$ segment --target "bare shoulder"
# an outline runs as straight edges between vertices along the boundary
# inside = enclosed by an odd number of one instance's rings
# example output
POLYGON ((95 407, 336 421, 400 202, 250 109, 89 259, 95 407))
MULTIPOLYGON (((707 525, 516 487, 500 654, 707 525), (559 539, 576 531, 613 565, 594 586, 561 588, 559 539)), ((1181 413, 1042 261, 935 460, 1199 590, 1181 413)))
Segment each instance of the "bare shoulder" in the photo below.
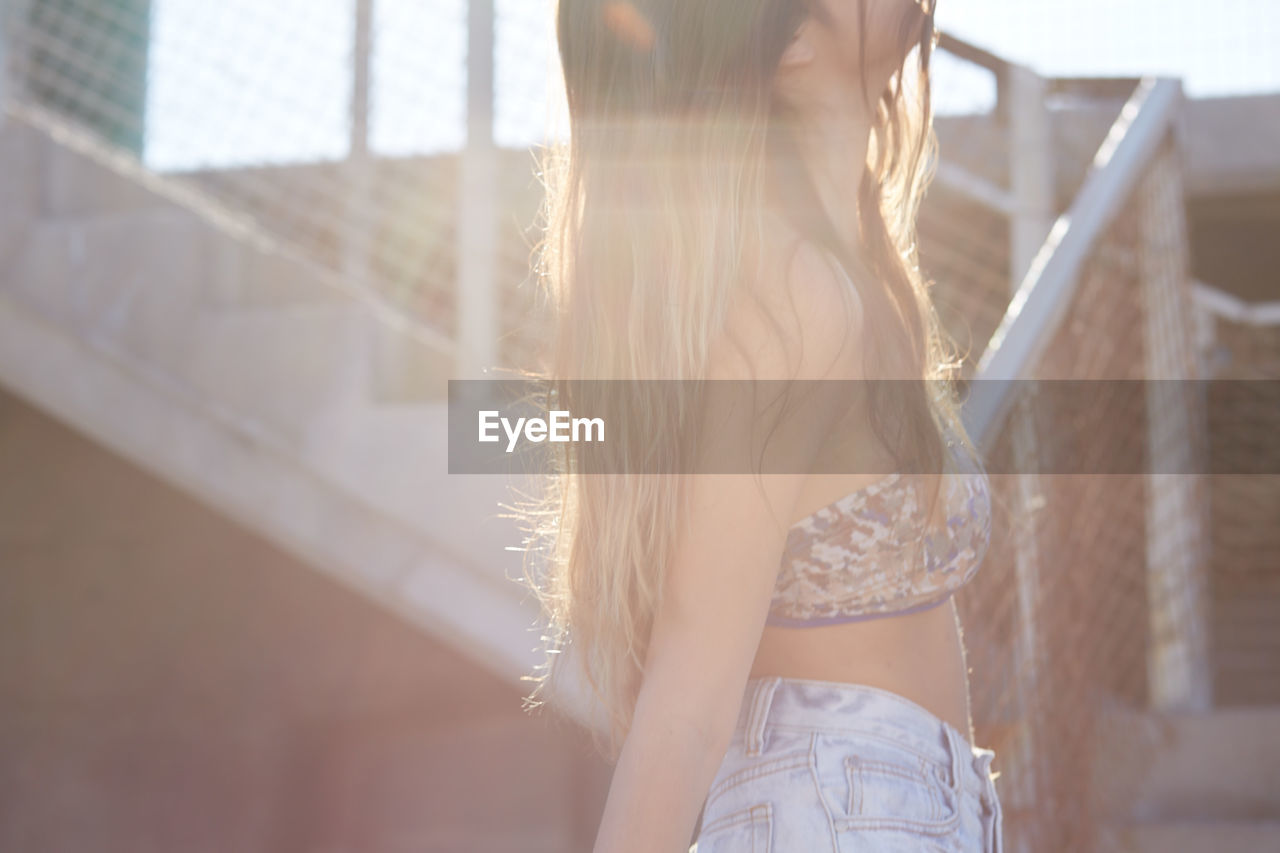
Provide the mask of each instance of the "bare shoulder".
POLYGON ((828 251, 789 227, 779 223, 769 231, 757 282, 736 295, 729 310, 724 334, 712 350, 711 378, 852 379, 861 377, 862 304, 857 293, 828 251))

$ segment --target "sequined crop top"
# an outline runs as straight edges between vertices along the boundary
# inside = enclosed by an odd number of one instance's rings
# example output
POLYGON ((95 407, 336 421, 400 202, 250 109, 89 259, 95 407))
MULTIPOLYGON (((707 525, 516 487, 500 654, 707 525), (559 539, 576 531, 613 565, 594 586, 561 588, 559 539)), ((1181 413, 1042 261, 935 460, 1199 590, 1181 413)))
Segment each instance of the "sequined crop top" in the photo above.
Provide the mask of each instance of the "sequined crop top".
POLYGON ((990 483, 980 461, 967 453, 959 443, 949 440, 955 464, 942 474, 940 501, 945 501, 946 528, 938 525, 924 536, 927 494, 921 483, 895 473, 827 505, 793 525, 788 534, 782 564, 766 624, 788 627, 810 627, 916 612, 942 604, 975 574, 986 554, 991 532, 990 483))

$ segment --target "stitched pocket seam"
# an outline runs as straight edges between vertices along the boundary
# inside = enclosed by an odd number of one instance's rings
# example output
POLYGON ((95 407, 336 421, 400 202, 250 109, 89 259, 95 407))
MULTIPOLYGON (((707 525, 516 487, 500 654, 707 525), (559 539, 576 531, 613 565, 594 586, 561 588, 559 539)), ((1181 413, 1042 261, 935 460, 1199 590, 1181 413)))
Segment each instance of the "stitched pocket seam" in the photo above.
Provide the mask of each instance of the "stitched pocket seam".
POLYGON ((810 759, 809 751, 805 750, 754 764, 725 777, 709 791, 706 802, 710 802, 726 792, 750 780, 774 773, 808 766, 810 759))
MULTIPOLYGON (((770 842, 772 837, 772 802, 762 802, 743 808, 721 817, 713 822, 702 827, 699 833, 699 839, 703 838, 721 831, 744 825, 758 823, 762 825, 770 842)), ((764 853, 767 853, 770 843, 766 843, 764 853)))
POLYGON ((928 773, 923 762, 919 770, 888 762, 861 759, 855 756, 847 756, 844 761, 849 792, 846 815, 835 817, 836 824, 846 827, 904 829, 932 834, 943 834, 954 829, 959 820, 958 798, 944 786, 943 781, 928 773), (929 794, 932 811, 928 820, 918 819, 866 816, 861 814, 864 804, 862 788, 866 783, 862 776, 863 770, 883 775, 892 776, 923 787, 929 794), (945 793, 952 793, 946 798, 945 793))

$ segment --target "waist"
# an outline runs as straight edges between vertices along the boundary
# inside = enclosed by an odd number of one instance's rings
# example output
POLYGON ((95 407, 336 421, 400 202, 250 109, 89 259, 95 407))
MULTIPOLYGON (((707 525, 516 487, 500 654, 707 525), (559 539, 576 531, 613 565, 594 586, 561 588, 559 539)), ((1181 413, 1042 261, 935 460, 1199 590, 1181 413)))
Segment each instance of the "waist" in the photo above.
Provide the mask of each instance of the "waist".
POLYGON ((871 686, 905 698, 962 731, 969 731, 968 688, 963 646, 954 608, 940 607, 917 614, 837 625, 800 628, 765 626, 749 675, 753 678, 775 675, 803 680, 871 686))
POLYGON ((770 728, 870 738, 908 749, 932 763, 944 765, 960 760, 981 772, 972 778, 982 779, 993 754, 990 750, 976 748, 967 734, 906 697, 869 685, 780 676, 749 678, 731 743, 743 745, 757 732, 770 728))

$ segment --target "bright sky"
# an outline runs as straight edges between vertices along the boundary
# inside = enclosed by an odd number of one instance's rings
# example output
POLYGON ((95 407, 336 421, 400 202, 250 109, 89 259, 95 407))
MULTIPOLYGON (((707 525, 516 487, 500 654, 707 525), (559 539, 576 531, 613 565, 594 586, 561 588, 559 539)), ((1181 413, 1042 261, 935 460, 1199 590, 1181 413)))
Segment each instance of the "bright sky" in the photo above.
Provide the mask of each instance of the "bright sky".
MULTIPOLYGON (((155 169, 341 159, 347 147, 353 0, 153 0, 146 160, 155 169)), ((1280 0, 939 0, 938 27, 1004 57, 1053 76, 1133 76, 1152 73, 1181 77, 1190 97, 1280 91, 1280 0)), ((453 150, 464 144, 466 0, 375 0, 371 146, 377 154, 422 154, 453 150)), ((495 138, 503 146, 525 146, 542 140, 546 128, 554 48, 547 0, 497 0, 495 138)), ((941 113, 987 108, 993 96, 987 75, 938 53, 934 70, 935 110, 941 113)))

